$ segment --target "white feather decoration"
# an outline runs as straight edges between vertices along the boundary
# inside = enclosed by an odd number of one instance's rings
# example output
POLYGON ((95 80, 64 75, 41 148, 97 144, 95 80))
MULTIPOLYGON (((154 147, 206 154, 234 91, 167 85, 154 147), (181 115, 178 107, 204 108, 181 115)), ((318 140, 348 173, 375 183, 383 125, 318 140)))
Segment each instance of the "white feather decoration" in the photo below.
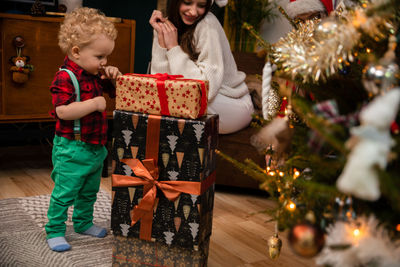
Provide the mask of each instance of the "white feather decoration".
POLYGON ((363 216, 352 222, 339 221, 327 228, 327 234, 325 246, 316 259, 317 265, 336 267, 355 267, 364 266, 393 267, 400 267, 400 241, 394 242, 390 239, 388 232, 381 226, 379 226, 379 222, 374 216, 366 217, 363 216), (356 236, 354 230, 359 229, 356 236))
POLYGON ((375 169, 377 165, 381 169, 386 169, 388 155, 394 143, 390 134, 390 127, 397 114, 400 100, 400 89, 396 88, 391 90, 383 95, 378 96, 372 101, 361 111, 360 116, 361 126, 351 128, 352 138, 357 137, 357 142, 352 149, 342 173, 337 181, 337 186, 340 191, 347 194, 351 194, 361 199, 372 201, 376 200, 380 197, 379 180, 378 174, 375 169))

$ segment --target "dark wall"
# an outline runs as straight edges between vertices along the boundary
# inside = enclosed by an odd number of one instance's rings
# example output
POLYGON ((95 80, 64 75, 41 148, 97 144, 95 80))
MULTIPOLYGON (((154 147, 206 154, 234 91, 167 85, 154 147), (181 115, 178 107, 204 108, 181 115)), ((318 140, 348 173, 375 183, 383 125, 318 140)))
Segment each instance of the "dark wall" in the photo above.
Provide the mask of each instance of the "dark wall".
POLYGON ((108 16, 113 17, 117 17, 129 19, 134 19, 136 23, 135 59, 134 68, 134 73, 146 73, 148 64, 150 62, 151 58, 152 41, 153 31, 151 26, 148 22, 153 11, 157 6, 157 0, 133 0, 129 1, 117 0, 109 1, 111 0, 83 0, 83 6, 91 7, 99 9, 108 16))

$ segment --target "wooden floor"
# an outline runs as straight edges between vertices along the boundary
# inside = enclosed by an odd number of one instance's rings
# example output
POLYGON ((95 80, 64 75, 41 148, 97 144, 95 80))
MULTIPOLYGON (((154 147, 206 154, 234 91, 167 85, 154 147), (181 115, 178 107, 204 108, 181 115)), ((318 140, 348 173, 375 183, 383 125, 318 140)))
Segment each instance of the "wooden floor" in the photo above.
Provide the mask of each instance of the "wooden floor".
MULTIPOLYGON (((270 217, 262 212, 274 206, 274 202, 268 199, 263 192, 240 190, 229 188, 221 188, 217 186, 214 208, 213 225, 208 263, 210 267, 225 266, 278 266, 282 267, 315 266, 313 259, 306 259, 293 254, 286 239, 286 233, 280 233, 283 245, 280 257, 275 260, 271 260, 268 255, 267 240, 273 234, 274 223, 269 221, 270 217)), ((51 149, 48 144, 28 146, 0 147, 0 199, 50 194, 54 183, 50 180, 51 165, 51 149)), ((101 187, 109 192, 111 191, 111 178, 102 178, 101 187)))

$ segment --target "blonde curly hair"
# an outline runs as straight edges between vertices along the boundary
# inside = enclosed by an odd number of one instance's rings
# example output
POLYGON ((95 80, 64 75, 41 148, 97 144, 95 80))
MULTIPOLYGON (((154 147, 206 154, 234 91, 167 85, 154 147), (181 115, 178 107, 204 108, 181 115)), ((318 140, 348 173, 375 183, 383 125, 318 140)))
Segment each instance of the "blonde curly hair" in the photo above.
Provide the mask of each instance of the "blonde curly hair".
POLYGON ((58 36, 58 43, 61 49, 64 53, 70 52, 73 46, 77 46, 81 48, 88 44, 95 39, 97 34, 103 34, 112 40, 115 40, 117 36, 117 31, 113 23, 109 21, 101 11, 91 8, 83 7, 74 10, 73 12, 67 14, 62 24, 61 24, 58 36))

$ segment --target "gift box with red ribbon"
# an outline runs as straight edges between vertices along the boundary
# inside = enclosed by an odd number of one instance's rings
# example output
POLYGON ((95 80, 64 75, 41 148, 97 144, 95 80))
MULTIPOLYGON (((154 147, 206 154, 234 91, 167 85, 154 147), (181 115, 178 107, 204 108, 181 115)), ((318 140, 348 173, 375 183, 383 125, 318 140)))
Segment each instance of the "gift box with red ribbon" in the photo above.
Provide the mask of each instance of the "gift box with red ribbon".
POLYGON ((188 266, 202 266, 207 259, 209 239, 211 234, 215 175, 215 150, 217 146, 218 130, 218 115, 208 115, 196 120, 179 118, 116 110, 114 114, 113 127, 113 172, 112 177, 113 199, 111 225, 114 235, 118 236, 117 242, 113 252, 114 262, 136 260, 141 257, 120 249, 145 243, 152 252, 153 257, 146 257, 142 253, 142 259, 148 266, 157 266, 162 260, 171 261, 171 256, 159 252, 163 249, 170 248, 188 254, 188 266))
POLYGON ((116 85, 116 109, 119 110, 139 112, 149 114, 158 115, 162 115, 193 119, 203 117, 206 113, 207 107, 208 85, 208 81, 189 79, 184 79, 182 75, 154 74, 155 75, 145 74, 126 74, 117 78, 116 85))

